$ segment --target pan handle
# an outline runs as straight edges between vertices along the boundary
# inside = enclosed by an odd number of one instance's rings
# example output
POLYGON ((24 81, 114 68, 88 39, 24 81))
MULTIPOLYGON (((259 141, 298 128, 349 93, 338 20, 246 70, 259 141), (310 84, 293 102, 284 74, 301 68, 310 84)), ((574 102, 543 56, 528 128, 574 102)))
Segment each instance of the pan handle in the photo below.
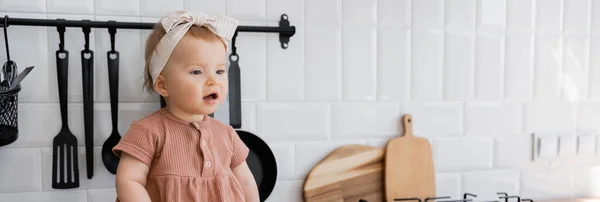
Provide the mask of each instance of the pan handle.
POLYGON ((241 111, 241 86, 239 62, 239 58, 236 52, 232 52, 229 57, 230 64, 228 76, 229 76, 229 84, 230 88, 229 97, 229 111, 230 125, 235 129, 240 129, 242 124, 241 111))

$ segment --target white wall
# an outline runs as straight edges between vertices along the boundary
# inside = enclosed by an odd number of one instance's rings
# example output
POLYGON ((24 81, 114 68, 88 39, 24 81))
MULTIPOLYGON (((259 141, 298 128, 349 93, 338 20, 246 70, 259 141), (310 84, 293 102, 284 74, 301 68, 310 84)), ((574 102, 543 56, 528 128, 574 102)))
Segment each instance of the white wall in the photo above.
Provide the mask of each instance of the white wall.
MULTIPOLYGON (((438 195, 459 197, 465 192, 494 197, 497 191, 535 199, 600 195, 600 179, 594 166, 598 165, 595 140, 578 139, 575 135, 595 134, 600 126, 600 60, 595 59, 600 50, 600 2, 588 0, 341 0, 231 0, 224 1, 193 0, 0 0, 0 14, 11 17, 80 19, 155 22, 167 12, 179 9, 229 14, 240 19, 243 25, 277 25, 280 15, 286 13, 297 30, 287 50, 281 49, 276 34, 240 33, 238 41, 243 83, 243 128, 256 133, 269 143, 278 158, 279 180, 269 201, 301 201, 301 189, 304 175, 331 150, 343 144, 356 143, 383 146, 389 138, 399 136, 398 121, 403 113, 413 114, 415 135, 429 138, 434 148, 438 195), (560 151, 563 160, 532 161, 533 144, 532 133, 555 138, 563 134, 561 141, 545 151, 560 151), (567 157, 578 151, 593 153, 587 158, 567 157)), ((56 28, 11 26, 9 32, 11 55, 21 68, 31 65, 37 66, 23 83, 19 109, 20 138, 13 144, 0 148, 0 201, 114 201, 114 176, 106 171, 100 158, 100 148, 111 131, 108 80, 105 56, 110 44, 107 29, 94 29, 91 48, 96 52, 95 91, 95 174, 92 180, 86 179, 80 61, 79 54, 83 47, 83 35, 80 29, 68 29, 66 47, 71 53, 69 87, 69 125, 80 141, 80 160, 81 188, 69 190, 51 189, 51 140, 59 131, 60 121, 54 53, 59 45, 56 28)), ((141 89, 144 41, 149 31, 117 30, 117 50, 121 52, 119 130, 123 135, 131 122, 159 108, 157 97, 148 97, 141 89)), ((226 106, 216 116, 227 123, 226 106)), ((0 61, 6 61, 4 45, 1 41, 0 61)))

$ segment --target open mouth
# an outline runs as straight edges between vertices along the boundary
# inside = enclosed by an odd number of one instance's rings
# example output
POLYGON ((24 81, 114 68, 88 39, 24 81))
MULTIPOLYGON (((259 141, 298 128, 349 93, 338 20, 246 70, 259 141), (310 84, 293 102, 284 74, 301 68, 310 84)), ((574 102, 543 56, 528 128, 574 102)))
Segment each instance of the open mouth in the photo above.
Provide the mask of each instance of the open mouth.
POLYGON ((215 93, 212 93, 203 97, 204 100, 216 100, 218 97, 218 93, 214 92, 215 93))

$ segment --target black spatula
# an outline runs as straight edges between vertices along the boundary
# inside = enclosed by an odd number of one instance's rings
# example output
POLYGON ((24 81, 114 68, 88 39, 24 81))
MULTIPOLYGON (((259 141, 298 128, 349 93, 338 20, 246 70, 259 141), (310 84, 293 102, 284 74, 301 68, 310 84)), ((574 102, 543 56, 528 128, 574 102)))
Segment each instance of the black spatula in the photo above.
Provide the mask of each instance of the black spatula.
POLYGON ((117 169, 119 161, 119 158, 112 152, 112 148, 118 144, 121 138, 121 137, 118 131, 118 102, 119 66, 119 52, 114 50, 114 35, 116 30, 109 21, 109 31, 111 35, 111 50, 107 52, 108 71, 109 81, 109 85, 111 106, 112 128, 112 132, 108 139, 104 143, 102 150, 102 159, 105 166, 110 173, 116 174, 117 169))
MULTIPOLYGON (((62 122, 62 127, 60 131, 53 140, 53 160, 52 187, 58 189, 66 189, 79 187, 78 151, 77 147, 78 145, 77 138, 73 135, 68 126, 67 96, 68 90, 68 64, 69 52, 64 49, 64 37, 65 27, 64 26, 57 26, 60 36, 60 49, 56 51, 57 75, 60 107, 62 122)), ((63 21, 59 19, 57 24, 58 24, 63 21)))

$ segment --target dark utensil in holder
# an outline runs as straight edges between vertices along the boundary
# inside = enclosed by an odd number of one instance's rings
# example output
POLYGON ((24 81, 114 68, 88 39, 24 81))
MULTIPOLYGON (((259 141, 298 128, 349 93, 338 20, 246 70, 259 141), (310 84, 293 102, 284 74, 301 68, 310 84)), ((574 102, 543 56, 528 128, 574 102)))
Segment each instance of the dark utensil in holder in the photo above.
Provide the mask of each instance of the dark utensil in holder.
POLYGON ((18 139, 18 93, 22 90, 20 85, 12 90, 8 91, 0 92, 0 146, 4 146, 10 144, 14 142, 18 139))

